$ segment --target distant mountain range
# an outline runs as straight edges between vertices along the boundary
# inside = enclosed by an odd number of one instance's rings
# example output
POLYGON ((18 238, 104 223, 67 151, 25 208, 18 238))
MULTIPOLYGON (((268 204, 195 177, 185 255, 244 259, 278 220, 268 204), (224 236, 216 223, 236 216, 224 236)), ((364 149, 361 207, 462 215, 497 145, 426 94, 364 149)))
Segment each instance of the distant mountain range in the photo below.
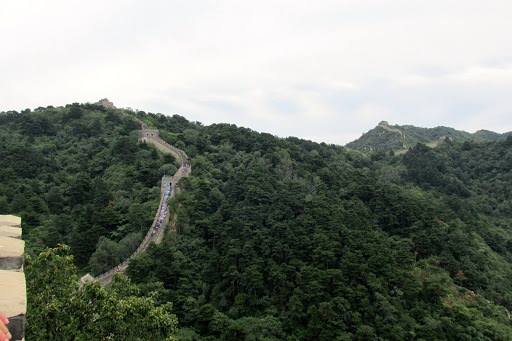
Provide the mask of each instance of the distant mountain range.
POLYGON ((349 143, 345 146, 351 149, 365 152, 372 151, 388 152, 392 150, 396 152, 404 152, 410 147, 414 146, 419 142, 434 147, 447 138, 451 140, 467 141, 471 140, 490 141, 498 140, 504 138, 512 134, 511 132, 501 134, 487 130, 480 130, 474 133, 470 133, 452 128, 440 126, 433 128, 427 128, 417 127, 410 125, 391 125, 386 121, 381 121, 376 127, 363 134, 360 138, 349 143))

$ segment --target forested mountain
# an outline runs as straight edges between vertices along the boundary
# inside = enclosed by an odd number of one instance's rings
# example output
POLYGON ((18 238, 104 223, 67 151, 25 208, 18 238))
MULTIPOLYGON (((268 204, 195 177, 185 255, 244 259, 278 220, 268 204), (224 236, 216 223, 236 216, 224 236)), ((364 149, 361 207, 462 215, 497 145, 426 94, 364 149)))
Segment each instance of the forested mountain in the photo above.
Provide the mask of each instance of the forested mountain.
POLYGON ((158 205, 160 189, 157 184, 164 172, 173 173, 177 168, 171 155, 160 155, 153 146, 137 143, 137 131, 141 124, 113 109, 107 110, 101 106, 72 104, 62 108, 40 108, 35 112, 6 112, 0 114, 0 157, 2 164, 0 171, 0 212, 17 214, 22 217, 24 238, 27 243, 26 251, 33 254, 38 253, 46 247, 53 247, 60 243, 69 244, 77 266, 86 270, 100 239, 105 243, 111 240, 117 248, 111 252, 108 262, 104 259, 91 265, 96 272, 108 269, 133 252, 151 224, 158 205))
MULTIPOLYGON (((84 205, 93 205, 96 192, 70 192, 74 178, 87 171, 89 187, 100 176, 111 196, 106 207, 116 210, 119 188, 133 187, 146 195, 130 199, 147 209, 147 218, 154 214, 157 196, 151 194, 165 168, 175 165, 149 145, 137 145, 133 115, 159 131, 161 138, 187 152, 195 173, 181 181, 184 189, 170 204, 177 216, 175 233, 169 233, 161 244, 151 246, 131 262, 127 273, 141 293, 153 297, 155 305, 171 302, 179 323, 179 340, 512 340, 512 197, 512 137, 495 141, 448 141, 433 149, 418 143, 402 156, 379 152, 364 155, 339 146, 315 143, 295 138, 284 139, 227 124, 202 125, 179 116, 170 117, 159 114, 103 109, 85 104, 37 112, 1 113, 2 159, 22 159, 28 170, 25 174, 14 161, 2 170, 1 208, 28 219, 25 236, 35 249, 51 244, 52 226, 45 221, 64 210, 74 224, 84 205), (51 135, 38 135, 23 131, 26 118, 56 128, 51 135), (21 145, 39 158, 51 142, 53 159, 33 165, 34 158, 22 158, 28 152, 14 153, 21 145), (48 173, 61 189, 61 211, 53 212, 48 173), (132 148, 131 157, 114 157, 119 139, 132 148), (78 138, 72 127, 87 127, 95 120, 97 128, 78 138), (106 140, 95 149, 81 148, 93 143, 98 130, 106 140), (95 158, 103 154, 103 162, 73 161, 79 155, 95 158), (115 177, 107 170, 120 161, 115 177), (65 119, 78 108, 79 118, 65 119), (148 162, 152 163, 145 175, 139 173, 148 162), (22 201, 15 196, 28 192, 22 201), (72 209, 76 205, 83 205, 79 212, 72 209), (50 212, 45 219, 39 211, 50 212), (75 141, 55 143, 61 139, 75 141)), ((129 203, 127 211, 119 209, 119 225, 102 228, 106 233, 95 234, 120 241, 124 233, 134 232, 129 203)), ((86 258, 73 243, 72 232, 96 231, 91 226, 62 224, 54 224, 61 242, 68 242, 77 257, 86 258)), ((87 258, 95 250, 88 248, 87 258)), ((36 272, 45 271, 39 264, 36 272)))
POLYGON ((434 148, 439 142, 443 142, 446 138, 459 141, 493 141, 505 138, 512 134, 511 132, 500 134, 487 130, 480 130, 472 134, 467 132, 447 127, 423 128, 410 125, 389 125, 387 121, 382 121, 374 128, 365 133, 358 139, 347 144, 348 148, 361 151, 380 151, 384 152, 391 151, 398 151, 405 152, 408 148, 420 143, 427 144, 434 148))

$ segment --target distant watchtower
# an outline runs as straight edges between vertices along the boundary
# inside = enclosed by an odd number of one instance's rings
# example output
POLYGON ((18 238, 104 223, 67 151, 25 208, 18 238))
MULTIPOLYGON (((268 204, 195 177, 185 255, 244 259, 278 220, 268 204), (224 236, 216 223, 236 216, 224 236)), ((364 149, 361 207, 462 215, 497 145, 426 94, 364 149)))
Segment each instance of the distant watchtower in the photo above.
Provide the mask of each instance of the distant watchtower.
POLYGON ((154 139, 159 138, 159 134, 158 130, 148 129, 143 129, 139 131, 139 141, 143 141, 146 142, 149 137, 149 139, 153 138, 154 139))
POLYGON ((102 106, 107 109, 110 108, 115 108, 114 104, 106 98, 105 98, 93 104, 97 105, 102 106))

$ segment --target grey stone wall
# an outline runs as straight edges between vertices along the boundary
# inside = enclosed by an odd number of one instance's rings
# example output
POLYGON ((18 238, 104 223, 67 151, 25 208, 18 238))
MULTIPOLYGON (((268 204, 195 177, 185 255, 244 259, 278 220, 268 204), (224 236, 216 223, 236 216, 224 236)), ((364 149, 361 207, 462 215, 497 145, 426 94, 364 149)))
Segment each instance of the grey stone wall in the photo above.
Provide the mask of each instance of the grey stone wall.
POLYGON ((21 218, 10 215, 0 215, 0 282, 1 286, 0 295, 0 309, 6 315, 9 320, 8 328, 12 336, 12 340, 21 340, 24 336, 24 332, 26 309, 26 288, 25 275, 23 271, 24 254, 24 241, 20 239, 22 235, 21 224, 21 218))

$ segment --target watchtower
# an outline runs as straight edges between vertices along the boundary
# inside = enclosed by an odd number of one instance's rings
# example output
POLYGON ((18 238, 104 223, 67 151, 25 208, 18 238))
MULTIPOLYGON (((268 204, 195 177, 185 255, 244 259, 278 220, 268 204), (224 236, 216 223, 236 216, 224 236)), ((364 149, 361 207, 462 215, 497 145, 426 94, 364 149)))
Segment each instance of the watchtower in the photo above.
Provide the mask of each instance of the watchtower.
POLYGON ((157 138, 159 137, 159 133, 158 130, 148 129, 141 129, 139 133, 139 139, 148 138, 157 138))
POLYGON ((101 106, 102 106, 107 109, 110 108, 114 108, 116 107, 112 104, 114 103, 110 101, 106 98, 105 98, 93 104, 95 104, 101 106))

